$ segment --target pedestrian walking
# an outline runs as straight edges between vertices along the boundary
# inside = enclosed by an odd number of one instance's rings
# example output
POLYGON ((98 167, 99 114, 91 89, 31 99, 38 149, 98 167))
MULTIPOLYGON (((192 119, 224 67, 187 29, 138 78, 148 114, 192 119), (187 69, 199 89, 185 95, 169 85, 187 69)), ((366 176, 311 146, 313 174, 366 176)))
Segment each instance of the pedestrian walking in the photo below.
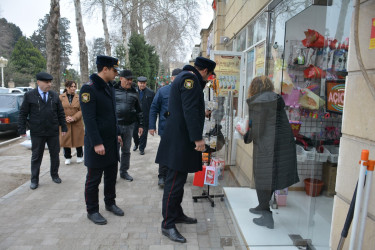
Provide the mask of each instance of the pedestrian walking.
POLYGON ((47 144, 50 155, 50 174, 53 181, 58 184, 62 182, 58 173, 60 163, 59 156, 60 149, 59 136, 59 126, 61 126, 61 137, 65 136, 67 129, 64 111, 58 94, 51 90, 51 82, 53 78, 49 73, 41 72, 36 75, 38 87, 25 93, 23 102, 21 106, 19 116, 18 131, 21 136, 26 136, 26 125, 27 121, 30 129, 30 133, 32 146, 31 169, 31 181, 30 188, 34 190, 34 189, 38 188, 40 167, 43 157, 45 146, 47 144))
POLYGON ((118 143, 122 143, 121 136, 119 136, 116 117, 116 107, 114 89, 111 83, 118 74, 118 59, 108 56, 98 55, 96 61, 98 73, 90 75, 90 82, 82 86, 80 93, 80 103, 85 126, 84 149, 84 163, 87 168, 87 172, 85 186, 85 199, 88 219, 96 224, 103 225, 108 221, 99 213, 98 188, 104 173, 104 200, 106 209, 118 216, 123 216, 124 212, 117 206, 115 201, 116 195, 116 183, 118 168, 119 154, 118 143))
POLYGON ((141 103, 141 106, 143 114, 144 121, 143 122, 144 126, 143 129, 143 133, 140 135, 138 134, 140 125, 136 122, 133 132, 134 146, 133 151, 135 151, 139 148, 140 154, 143 155, 145 154, 144 150, 145 150, 147 143, 148 130, 149 120, 149 114, 151 105, 154 98, 155 94, 151 89, 147 87, 147 78, 143 76, 141 76, 137 78, 138 82, 138 87, 139 99, 141 103))
POLYGON ((63 93, 59 97, 65 112, 65 118, 68 130, 65 136, 60 136, 60 146, 63 147, 64 154, 65 160, 65 165, 71 164, 71 160, 72 156, 71 152, 71 148, 76 148, 77 158, 76 163, 83 163, 83 156, 84 134, 84 127, 82 117, 82 113, 79 101, 79 95, 76 94, 77 84, 76 82, 70 80, 65 82, 65 88, 63 93))
POLYGON ((162 204, 162 212, 163 220, 161 226, 162 234, 166 236, 173 241, 184 243, 186 240, 178 231, 175 225, 177 223, 196 224, 197 220, 184 214, 181 204, 183 199, 184 187, 188 174, 202 170, 202 153, 205 149, 205 143, 202 137, 205 117, 205 107, 203 91, 208 78, 214 70, 216 63, 204 57, 197 57, 193 66, 189 65, 184 66, 183 70, 176 78, 171 86, 168 109, 169 115, 166 122, 165 129, 169 133, 164 133, 161 139, 156 158, 156 163, 167 166, 168 171, 165 183, 162 204))
POLYGON ((138 95, 136 88, 132 84, 133 76, 131 70, 123 70, 120 74, 120 82, 115 89, 116 103, 116 111, 120 133, 123 142, 123 146, 121 148, 120 175, 120 177, 128 181, 133 181, 133 178, 128 173, 130 166, 130 158, 131 154, 130 152, 132 135, 134 130, 135 124, 138 124, 138 130, 137 132, 139 136, 143 134, 143 112, 142 112, 138 95))
MULTIPOLYGON (((172 71, 171 80, 171 84, 164 86, 158 90, 155 96, 151 105, 149 119, 149 133, 154 136, 156 129, 156 121, 159 116, 158 133, 160 137, 163 135, 166 118, 165 114, 167 113, 168 109, 169 96, 171 87, 171 85, 176 77, 182 70, 177 68, 172 71)), ((159 164, 158 175, 158 183, 159 187, 164 187, 166 175, 169 167, 159 164)))

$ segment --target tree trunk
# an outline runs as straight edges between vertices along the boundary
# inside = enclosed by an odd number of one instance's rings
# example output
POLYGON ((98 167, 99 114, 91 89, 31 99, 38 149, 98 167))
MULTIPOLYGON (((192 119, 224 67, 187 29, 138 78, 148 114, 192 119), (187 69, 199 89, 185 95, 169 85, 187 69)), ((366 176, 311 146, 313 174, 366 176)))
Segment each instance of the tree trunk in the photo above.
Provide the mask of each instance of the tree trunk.
POLYGON ((102 20, 104 32, 105 40, 106 55, 111 56, 111 47, 109 37, 109 33, 107 24, 106 15, 106 9, 105 0, 101 0, 102 10, 102 20))
POLYGON ((143 20, 143 13, 141 5, 138 10, 138 22, 139 34, 143 35, 144 37, 145 33, 144 35, 143 20))
POLYGON ((125 49, 125 65, 128 69, 129 61, 129 51, 127 39, 126 24, 126 15, 127 11, 126 6, 126 1, 128 0, 122 0, 123 2, 122 16, 121 23, 121 28, 123 44, 125 49))
POLYGON ((138 34, 138 27, 137 23, 138 19, 138 0, 132 0, 132 4, 131 9, 130 19, 131 35, 134 34, 138 34))
POLYGON ((83 23, 82 21, 81 6, 80 0, 74 0, 75 7, 76 23, 77 30, 79 43, 80 59, 80 76, 81 84, 83 84, 89 81, 88 60, 88 51, 85 39, 85 33, 83 23))
POLYGON ((59 26, 60 13, 59 0, 51 0, 50 7, 50 14, 46 32, 46 43, 47 65, 47 70, 53 77, 52 86, 52 90, 53 90, 59 93, 60 85, 60 60, 61 62, 60 53, 61 49, 60 45, 59 26))

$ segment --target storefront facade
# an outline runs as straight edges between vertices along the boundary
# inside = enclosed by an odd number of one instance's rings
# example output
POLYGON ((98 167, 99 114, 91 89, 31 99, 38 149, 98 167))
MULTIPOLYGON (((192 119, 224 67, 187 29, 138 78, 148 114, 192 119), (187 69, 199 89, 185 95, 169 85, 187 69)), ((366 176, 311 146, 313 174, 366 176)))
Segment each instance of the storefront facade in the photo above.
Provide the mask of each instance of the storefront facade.
MULTIPOLYGON (((217 78, 220 84, 220 95, 225 99, 226 115, 223 120, 224 134, 227 140, 225 154, 227 169, 234 179, 220 182, 228 199, 229 206, 238 225, 247 247, 268 245, 275 246, 311 245, 318 249, 336 248, 354 189, 358 174, 358 162, 361 149, 370 149, 370 156, 375 156, 374 149, 375 131, 370 128, 375 116, 365 114, 375 112, 372 108, 374 101, 358 68, 355 55, 353 29, 351 25, 354 15, 354 4, 351 0, 315 1, 308 0, 274 1, 255 1, 223 0, 214 2, 215 12, 213 21, 209 28, 201 32, 202 38, 201 53, 218 62, 217 78), (279 190, 275 196, 280 207, 272 210, 275 218, 275 229, 266 231, 253 224, 248 217, 249 212, 241 212, 257 204, 249 200, 256 200, 253 171, 253 144, 245 144, 233 128, 239 123, 246 120, 248 110, 246 102, 248 89, 253 78, 264 74, 273 80, 276 92, 282 95, 286 105, 286 111, 296 137, 299 181, 287 190, 279 190), (315 180, 324 181, 324 187, 320 195, 305 190, 307 185, 315 188, 315 180), (242 206, 237 205, 239 197, 243 198, 242 206), (235 190, 233 182, 240 187, 235 190)), ((362 4, 360 12, 360 39, 362 47, 367 52, 362 54, 364 65, 370 69, 370 78, 374 79, 374 50, 367 50, 371 27, 371 14, 375 7, 374 1, 367 1, 362 4)), ((371 249, 375 222, 374 199, 370 199, 367 224, 363 249, 371 249)))

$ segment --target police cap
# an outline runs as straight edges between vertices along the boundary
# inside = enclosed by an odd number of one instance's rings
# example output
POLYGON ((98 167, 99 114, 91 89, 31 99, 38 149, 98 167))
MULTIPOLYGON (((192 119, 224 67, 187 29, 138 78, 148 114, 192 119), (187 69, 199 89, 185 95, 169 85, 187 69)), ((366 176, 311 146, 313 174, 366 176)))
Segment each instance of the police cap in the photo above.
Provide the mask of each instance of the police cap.
POLYGON ((49 81, 53 80, 53 79, 52 75, 49 74, 45 72, 41 72, 37 74, 36 75, 36 79, 42 81, 49 81))
POLYGON ((147 77, 141 76, 136 79, 140 82, 146 82, 147 81, 147 77))
POLYGON ((125 70, 121 71, 119 76, 122 77, 126 78, 127 79, 133 79, 134 77, 131 71, 129 70, 125 70))
POLYGON ((181 71, 182 73, 182 69, 178 68, 174 69, 172 72, 172 76, 177 76, 181 71))
POLYGON ((205 68, 207 68, 209 72, 213 72, 216 66, 216 63, 213 61, 204 57, 197 57, 195 60, 195 61, 194 65, 204 69, 205 68))
POLYGON ((97 57, 96 64, 98 65, 115 68, 118 72, 120 71, 119 64, 119 60, 116 58, 108 56, 102 55, 98 55, 97 57))

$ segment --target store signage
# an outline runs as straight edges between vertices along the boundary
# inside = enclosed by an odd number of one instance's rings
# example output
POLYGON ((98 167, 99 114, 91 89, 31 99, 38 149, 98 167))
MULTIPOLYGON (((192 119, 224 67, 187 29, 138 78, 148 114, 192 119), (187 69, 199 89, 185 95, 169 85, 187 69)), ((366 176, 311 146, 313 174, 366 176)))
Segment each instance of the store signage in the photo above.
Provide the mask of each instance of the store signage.
POLYGON ((229 91, 233 91, 233 95, 237 95, 239 91, 240 79, 240 68, 241 56, 227 55, 221 55, 217 54, 213 57, 216 64, 215 72, 217 76, 216 78, 219 79, 220 89, 220 95, 227 95, 229 91))
POLYGON ((326 86, 327 92, 327 111, 342 113, 343 109, 344 102, 345 88, 345 84, 343 83, 331 82, 327 82, 326 86))
POLYGON ((370 44, 369 49, 375 49, 375 18, 373 18, 372 21, 371 29, 370 44))

